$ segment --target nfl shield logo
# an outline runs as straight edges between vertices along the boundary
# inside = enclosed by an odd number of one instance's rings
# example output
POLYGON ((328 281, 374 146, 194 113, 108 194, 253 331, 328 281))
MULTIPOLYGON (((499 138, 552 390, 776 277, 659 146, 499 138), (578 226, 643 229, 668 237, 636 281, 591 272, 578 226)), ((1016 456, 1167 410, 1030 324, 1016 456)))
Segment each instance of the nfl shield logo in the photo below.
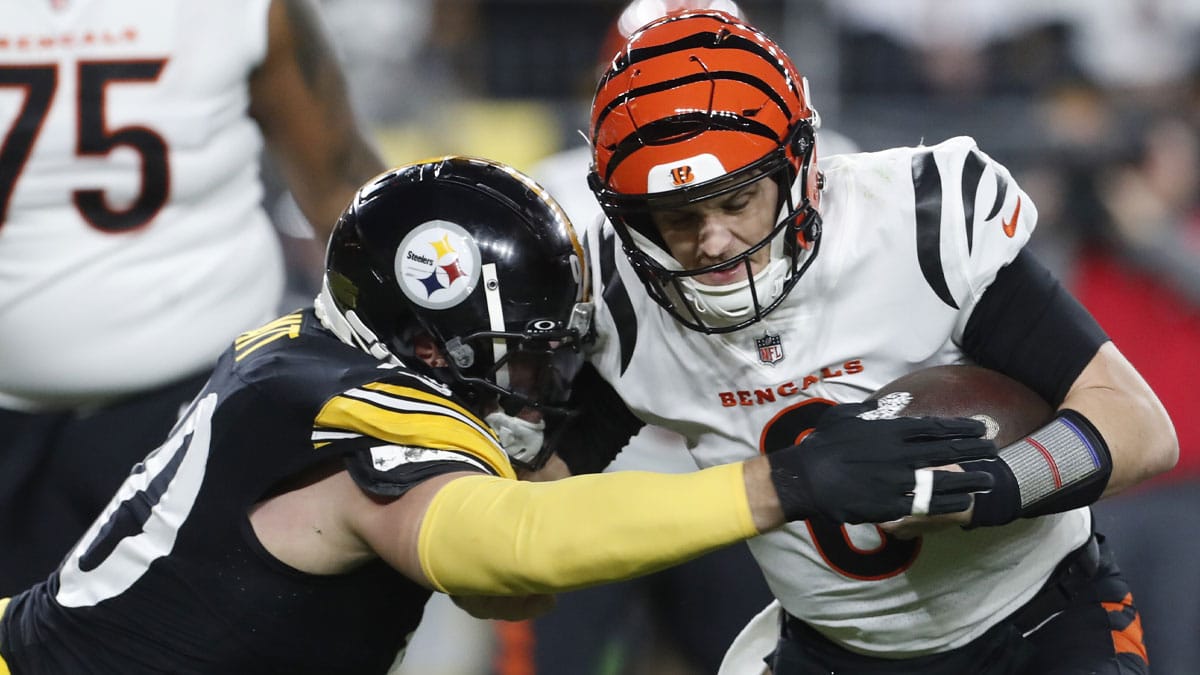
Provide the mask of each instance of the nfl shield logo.
POLYGON ((765 364, 773 365, 783 359, 784 355, 780 336, 764 334, 762 338, 756 338, 755 342, 760 361, 765 364))

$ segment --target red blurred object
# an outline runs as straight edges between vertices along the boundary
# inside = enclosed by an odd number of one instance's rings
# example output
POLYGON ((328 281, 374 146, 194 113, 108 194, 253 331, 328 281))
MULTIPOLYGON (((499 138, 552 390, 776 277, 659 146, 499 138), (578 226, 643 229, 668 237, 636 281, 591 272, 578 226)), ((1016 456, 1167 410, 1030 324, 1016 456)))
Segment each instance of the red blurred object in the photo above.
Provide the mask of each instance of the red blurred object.
POLYGON ((1196 389, 1200 381, 1200 309, 1162 282, 1119 261, 1110 254, 1092 250, 1077 261, 1072 287, 1073 292, 1097 319, 1120 350, 1138 370, 1158 395, 1174 422, 1180 445, 1179 461, 1175 469, 1150 481, 1156 483, 1192 476, 1200 476, 1200 415, 1196 415, 1197 399, 1196 389))

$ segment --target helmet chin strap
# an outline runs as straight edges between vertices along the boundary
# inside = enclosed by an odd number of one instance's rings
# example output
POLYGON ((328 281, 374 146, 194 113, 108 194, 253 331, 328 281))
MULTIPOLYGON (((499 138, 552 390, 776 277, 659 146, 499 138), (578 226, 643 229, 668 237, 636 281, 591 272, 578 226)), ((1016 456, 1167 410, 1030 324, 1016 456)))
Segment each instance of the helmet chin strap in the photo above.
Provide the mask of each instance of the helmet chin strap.
POLYGON ((323 279, 321 289, 314 301, 315 314, 325 328, 331 331, 345 344, 359 349, 382 361, 400 366, 400 360, 385 347, 374 333, 361 321, 353 310, 349 310, 343 314, 338 308, 331 295, 327 279, 323 279))

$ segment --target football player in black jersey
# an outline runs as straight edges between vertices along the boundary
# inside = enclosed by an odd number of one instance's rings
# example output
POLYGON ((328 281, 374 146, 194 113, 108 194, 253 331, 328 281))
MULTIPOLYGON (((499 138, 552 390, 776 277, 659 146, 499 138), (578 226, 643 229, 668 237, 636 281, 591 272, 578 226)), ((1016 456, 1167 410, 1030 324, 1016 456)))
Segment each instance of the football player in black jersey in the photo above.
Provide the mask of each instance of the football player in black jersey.
MULTIPOLYGON (((978 421, 950 419, 868 420, 855 405, 826 416, 800 452, 788 451, 681 476, 630 472, 537 483, 516 481, 517 468, 536 469, 582 357, 592 309, 582 250, 564 214, 535 183, 508 167, 472 158, 450 157, 385 172, 361 188, 333 230, 323 291, 312 305, 239 337, 164 443, 137 465, 105 510, 48 580, 0 603, 0 673, 19 675, 186 673, 383 674, 403 650, 433 590, 454 595, 478 615, 521 617, 548 607, 553 592, 644 574, 816 512, 848 522, 889 520, 912 512, 915 469, 995 454, 978 421), (846 449, 866 433, 878 438, 868 451, 846 449)), ((990 487, 987 474, 936 472, 929 509, 936 513, 966 509, 970 492, 990 487)))

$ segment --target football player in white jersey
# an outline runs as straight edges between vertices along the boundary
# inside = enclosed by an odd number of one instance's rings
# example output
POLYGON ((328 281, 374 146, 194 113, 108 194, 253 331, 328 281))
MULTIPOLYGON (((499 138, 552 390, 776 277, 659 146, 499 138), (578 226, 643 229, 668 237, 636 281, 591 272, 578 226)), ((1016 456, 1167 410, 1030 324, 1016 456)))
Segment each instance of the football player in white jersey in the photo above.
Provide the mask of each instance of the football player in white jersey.
POLYGON ((44 578, 100 509, 132 465, 160 441, 201 384, 231 337, 278 313, 284 279, 280 245, 261 203, 260 152, 269 150, 306 215, 324 238, 357 186, 384 168, 348 107, 342 76, 309 0, 221 0, 199 3, 146 0, 39 0, 0 3, 0 439, 0 595, 44 578))
MULTIPOLYGON (((739 545, 718 551, 642 579, 559 595, 555 609, 532 623, 531 657, 536 673, 594 672, 618 652, 627 671, 643 662, 670 654, 698 673, 715 673, 730 641, 771 596, 759 569, 745 546, 739 545)), ((592 151, 586 143, 579 144, 541 160, 530 173, 551 194, 578 228, 605 217, 587 183, 592 151)), ((633 0, 625 5, 610 26, 594 70, 586 74, 591 81, 604 71, 612 57, 636 29, 664 15, 688 9, 716 8, 742 18, 741 7, 731 0, 633 0)), ((696 466, 678 434, 649 424, 639 432, 604 471, 619 471, 628 468, 669 473, 695 472, 696 466)))
MULTIPOLYGON (((573 472, 599 470, 643 422, 680 432, 699 466, 712 467, 789 447, 843 403, 856 402, 902 374, 933 365, 973 361, 1027 384, 1058 410, 1051 423, 1000 453, 1000 460, 967 464, 995 475, 995 488, 976 495, 969 513, 930 518, 917 498, 912 516, 895 523, 854 526, 818 518, 785 526, 749 542, 780 605, 761 622, 777 633, 768 663, 776 673, 1144 673, 1148 667, 1133 599, 1091 523, 1090 504, 1173 466, 1178 450, 1173 427, 1158 399, 1081 306, 1023 249, 1038 218, 1036 208, 1007 170, 962 136, 938 144, 840 156, 817 163, 816 116, 805 82, 780 46, 752 26, 722 12, 696 11, 663 18, 635 32, 600 80, 592 108, 593 190, 609 218, 584 237, 596 270, 597 338, 575 392, 594 413, 577 418, 569 438, 589 441, 563 449, 573 472)), ((758 653, 745 672, 760 672, 765 654, 758 653)))

